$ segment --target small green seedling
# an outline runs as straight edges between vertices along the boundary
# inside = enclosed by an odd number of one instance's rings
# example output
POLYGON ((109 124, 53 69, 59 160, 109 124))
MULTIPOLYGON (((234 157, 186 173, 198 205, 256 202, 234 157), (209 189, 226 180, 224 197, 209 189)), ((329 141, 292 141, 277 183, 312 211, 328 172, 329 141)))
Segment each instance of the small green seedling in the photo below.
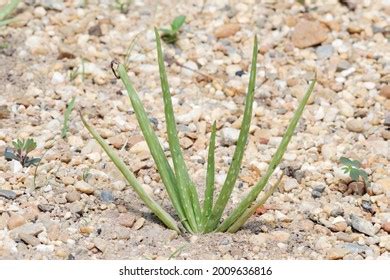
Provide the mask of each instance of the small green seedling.
POLYGON ((9 45, 8 43, 0 43, 0 50, 6 49, 10 46, 9 45))
POLYGON ((113 6, 114 6, 114 8, 118 9, 121 13, 126 14, 127 14, 127 13, 129 9, 129 5, 131 4, 131 0, 115 0, 115 2, 113 6))
POLYGON ((81 76, 81 80, 84 81, 85 79, 85 69, 84 60, 82 57, 81 62, 81 66, 79 66, 69 72, 69 79, 71 82, 75 80, 80 74, 81 76))
POLYGON ((90 168, 87 168, 83 170, 82 178, 84 182, 88 182, 88 181, 92 175, 90 172, 90 168))
POLYGON ((168 29, 164 28, 160 29, 162 32, 161 38, 167 43, 174 44, 178 39, 178 37, 177 36, 180 29, 185 22, 186 17, 184 15, 180 15, 173 20, 171 24, 171 29, 168 29))
POLYGON ((358 181, 360 176, 364 181, 367 187, 369 185, 368 175, 363 169, 359 168, 361 167, 361 163, 357 160, 352 160, 348 158, 344 157, 341 157, 339 161, 343 166, 342 168, 345 174, 349 174, 350 178, 354 181, 358 181))
POLYGON ((0 9, 0 26, 4 26, 16 20, 8 17, 14 12, 21 0, 10 0, 12 1, 0 9))
POLYGON ((75 103, 75 97, 73 97, 67 104, 66 109, 64 115, 63 127, 61 131, 61 136, 62 138, 66 138, 67 137, 67 133, 69 128, 69 118, 72 111, 74 107, 75 103))
POLYGON ((18 140, 12 142, 14 149, 8 148, 5 149, 4 155, 7 160, 16 160, 20 162, 23 167, 28 167, 32 165, 36 165, 40 160, 40 158, 27 157, 29 156, 27 155, 37 147, 37 146, 36 142, 31 138, 26 139, 28 140, 24 140, 16 139, 18 140))

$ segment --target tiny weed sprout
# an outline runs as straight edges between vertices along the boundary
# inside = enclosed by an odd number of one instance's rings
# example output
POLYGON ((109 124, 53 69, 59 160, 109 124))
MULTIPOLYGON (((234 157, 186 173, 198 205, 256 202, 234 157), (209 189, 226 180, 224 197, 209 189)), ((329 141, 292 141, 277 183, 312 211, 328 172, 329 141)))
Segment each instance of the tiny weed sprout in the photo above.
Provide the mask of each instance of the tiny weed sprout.
POLYGON ((180 29, 185 22, 186 17, 184 15, 180 15, 173 20, 171 24, 171 29, 162 28, 159 30, 163 32, 162 33, 161 37, 166 43, 173 44, 178 40, 178 37, 177 36, 180 29))
POLYGON ((16 20, 12 18, 9 18, 10 16, 14 11, 17 7, 21 0, 11 0, 11 2, 6 5, 5 6, 0 8, 0 26, 4 26, 14 21, 16 20))
POLYGON ((0 50, 6 49, 9 48, 9 44, 7 43, 0 43, 0 50))
POLYGON ((81 76, 81 80, 84 81, 85 79, 85 67, 84 60, 82 57, 81 62, 81 66, 79 66, 75 68, 69 72, 69 79, 71 82, 75 80, 80 74, 81 76))
POLYGON ((350 159, 345 157, 340 157, 339 162, 343 165, 342 169, 346 175, 347 173, 353 181, 358 181, 360 177, 364 180, 364 181, 366 185, 367 186, 371 185, 368 179, 368 175, 364 170, 359 167, 361 167, 361 163, 359 161, 350 159))
POLYGON ((20 162, 23 167, 28 167, 32 165, 36 165, 40 160, 40 158, 27 157, 29 156, 27 155, 37 147, 36 143, 33 139, 29 138, 26 140, 22 140, 18 139, 12 142, 14 149, 8 148, 5 150, 4 155, 7 160, 16 160, 20 162))
POLYGON ((115 165, 145 204, 167 227, 178 232, 182 232, 184 228, 188 233, 231 232, 236 232, 252 215, 259 206, 263 205, 282 179, 281 175, 274 185, 266 188, 272 175, 282 159, 306 104, 314 88, 315 81, 313 80, 294 114, 278 148, 275 153, 264 175, 227 217, 220 222, 237 180, 248 138, 253 106, 256 74, 256 66, 258 50, 257 38, 255 36, 248 89, 246 97, 242 123, 239 136, 231 164, 228 170, 226 179, 219 193, 216 193, 215 182, 215 154, 216 123, 212 125, 208 155, 204 199, 202 204, 199 197, 197 189, 189 174, 179 142, 170 90, 164 63, 160 37, 156 28, 155 31, 158 62, 169 148, 173 166, 169 162, 148 118, 144 107, 127 73, 125 65, 112 63, 113 72, 123 83, 126 89, 140 128, 154 160, 162 181, 165 186, 173 207, 176 211, 177 215, 182 226, 178 225, 174 218, 168 213, 146 192, 133 173, 118 156, 114 149, 110 147, 81 114, 81 119, 84 125, 115 165))
POLYGON ((114 6, 114 8, 118 9, 121 13, 126 14, 128 11, 130 3, 131 5, 131 0, 115 0, 115 2, 113 6, 114 6))
POLYGON ((63 126, 61 132, 61 136, 62 138, 66 138, 67 137, 67 133, 69 128, 69 118, 74 107, 75 103, 75 97, 73 97, 67 104, 66 109, 64 115, 63 126))
POLYGON ((88 182, 88 181, 90 178, 91 177, 90 168, 87 168, 83 170, 82 178, 84 182, 88 182))

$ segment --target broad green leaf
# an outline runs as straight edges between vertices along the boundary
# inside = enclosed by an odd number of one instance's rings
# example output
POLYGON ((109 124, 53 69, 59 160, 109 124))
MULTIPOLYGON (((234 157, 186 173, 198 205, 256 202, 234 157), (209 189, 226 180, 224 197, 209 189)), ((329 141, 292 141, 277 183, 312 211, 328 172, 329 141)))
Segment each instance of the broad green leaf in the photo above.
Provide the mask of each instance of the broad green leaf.
POLYGON ((360 174, 358 169, 352 168, 350 171, 350 176, 353 181, 358 181, 359 177, 360 174))
POLYGON ((346 165, 352 165, 352 161, 348 158, 344 157, 341 157, 339 160, 341 164, 346 165))
POLYGON ((26 153, 27 154, 34 150, 37 146, 36 142, 32 139, 30 138, 25 142, 24 149, 24 150, 26 153))
POLYGON ((17 151, 20 147, 18 141, 12 141, 13 148, 14 147, 17 151))
POLYGON ((216 201, 208 222, 205 229, 207 233, 215 229, 219 222, 230 197, 238 176, 246 144, 248 137, 252 114, 254 95, 254 91, 256 80, 256 68, 258 48, 257 37, 255 37, 254 41, 252 57, 250 77, 249 82, 247 96, 246 96, 244 113, 239 136, 233 156, 232 162, 229 168, 226 179, 223 185, 220 193, 216 201))
POLYGON ((237 220, 253 202, 266 185, 269 179, 280 162, 293 135, 295 129, 301 117, 306 104, 310 96, 313 91, 316 81, 314 79, 310 85, 293 116, 288 127, 276 152, 271 161, 265 174, 259 182, 253 187, 249 193, 240 203, 230 215, 224 221, 216 230, 223 232, 229 229, 229 227, 237 221, 237 220))
POLYGON ((184 15, 181 15, 177 17, 172 21, 171 26, 173 31, 176 32, 179 30, 184 23, 186 18, 184 15))

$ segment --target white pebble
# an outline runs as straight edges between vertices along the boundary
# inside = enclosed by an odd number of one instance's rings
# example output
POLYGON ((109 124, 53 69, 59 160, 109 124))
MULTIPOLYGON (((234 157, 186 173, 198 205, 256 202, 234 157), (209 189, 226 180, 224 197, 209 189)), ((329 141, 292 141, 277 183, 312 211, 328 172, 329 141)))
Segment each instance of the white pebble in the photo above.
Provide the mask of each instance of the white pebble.
POLYGON ((53 84, 60 84, 64 82, 65 80, 64 74, 63 76, 62 74, 58 72, 54 72, 52 77, 51 82, 53 84))
POLYGON ((364 87, 369 90, 375 89, 376 85, 375 83, 371 82, 364 82, 364 87))

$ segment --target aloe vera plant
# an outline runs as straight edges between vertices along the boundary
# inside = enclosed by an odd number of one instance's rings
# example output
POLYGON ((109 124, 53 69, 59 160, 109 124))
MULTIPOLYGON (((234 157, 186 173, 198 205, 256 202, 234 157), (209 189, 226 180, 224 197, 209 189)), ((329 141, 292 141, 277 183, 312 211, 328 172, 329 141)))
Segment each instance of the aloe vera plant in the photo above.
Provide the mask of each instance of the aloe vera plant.
POLYGON ((142 103, 128 76, 126 67, 122 64, 113 65, 113 70, 116 77, 122 81, 126 89, 140 127, 172 204, 183 227, 178 224, 171 215, 166 212, 142 187, 131 170, 125 165, 112 148, 108 145, 82 115, 81 118, 85 126, 100 145, 149 209, 169 228, 179 232, 183 232, 183 228, 190 233, 206 233, 215 231, 226 232, 235 232, 251 217, 255 210, 265 202, 283 178, 281 176, 274 185, 262 192, 267 185, 274 171, 282 159, 306 104, 314 88, 315 81, 313 80, 299 105, 265 174, 224 221, 221 224, 221 219, 237 179, 248 137, 253 105, 256 74, 256 66, 258 49, 256 36, 254 41, 252 61, 248 91, 246 97, 244 114, 238 141, 234 152, 233 159, 226 178, 221 190, 214 201, 215 187, 215 161, 216 123, 212 125, 207 163, 206 186, 202 205, 196 188, 191 179, 180 147, 170 92, 164 63, 160 37, 156 28, 155 30, 159 70, 170 154, 172 158, 173 166, 171 166, 151 125, 142 103))

